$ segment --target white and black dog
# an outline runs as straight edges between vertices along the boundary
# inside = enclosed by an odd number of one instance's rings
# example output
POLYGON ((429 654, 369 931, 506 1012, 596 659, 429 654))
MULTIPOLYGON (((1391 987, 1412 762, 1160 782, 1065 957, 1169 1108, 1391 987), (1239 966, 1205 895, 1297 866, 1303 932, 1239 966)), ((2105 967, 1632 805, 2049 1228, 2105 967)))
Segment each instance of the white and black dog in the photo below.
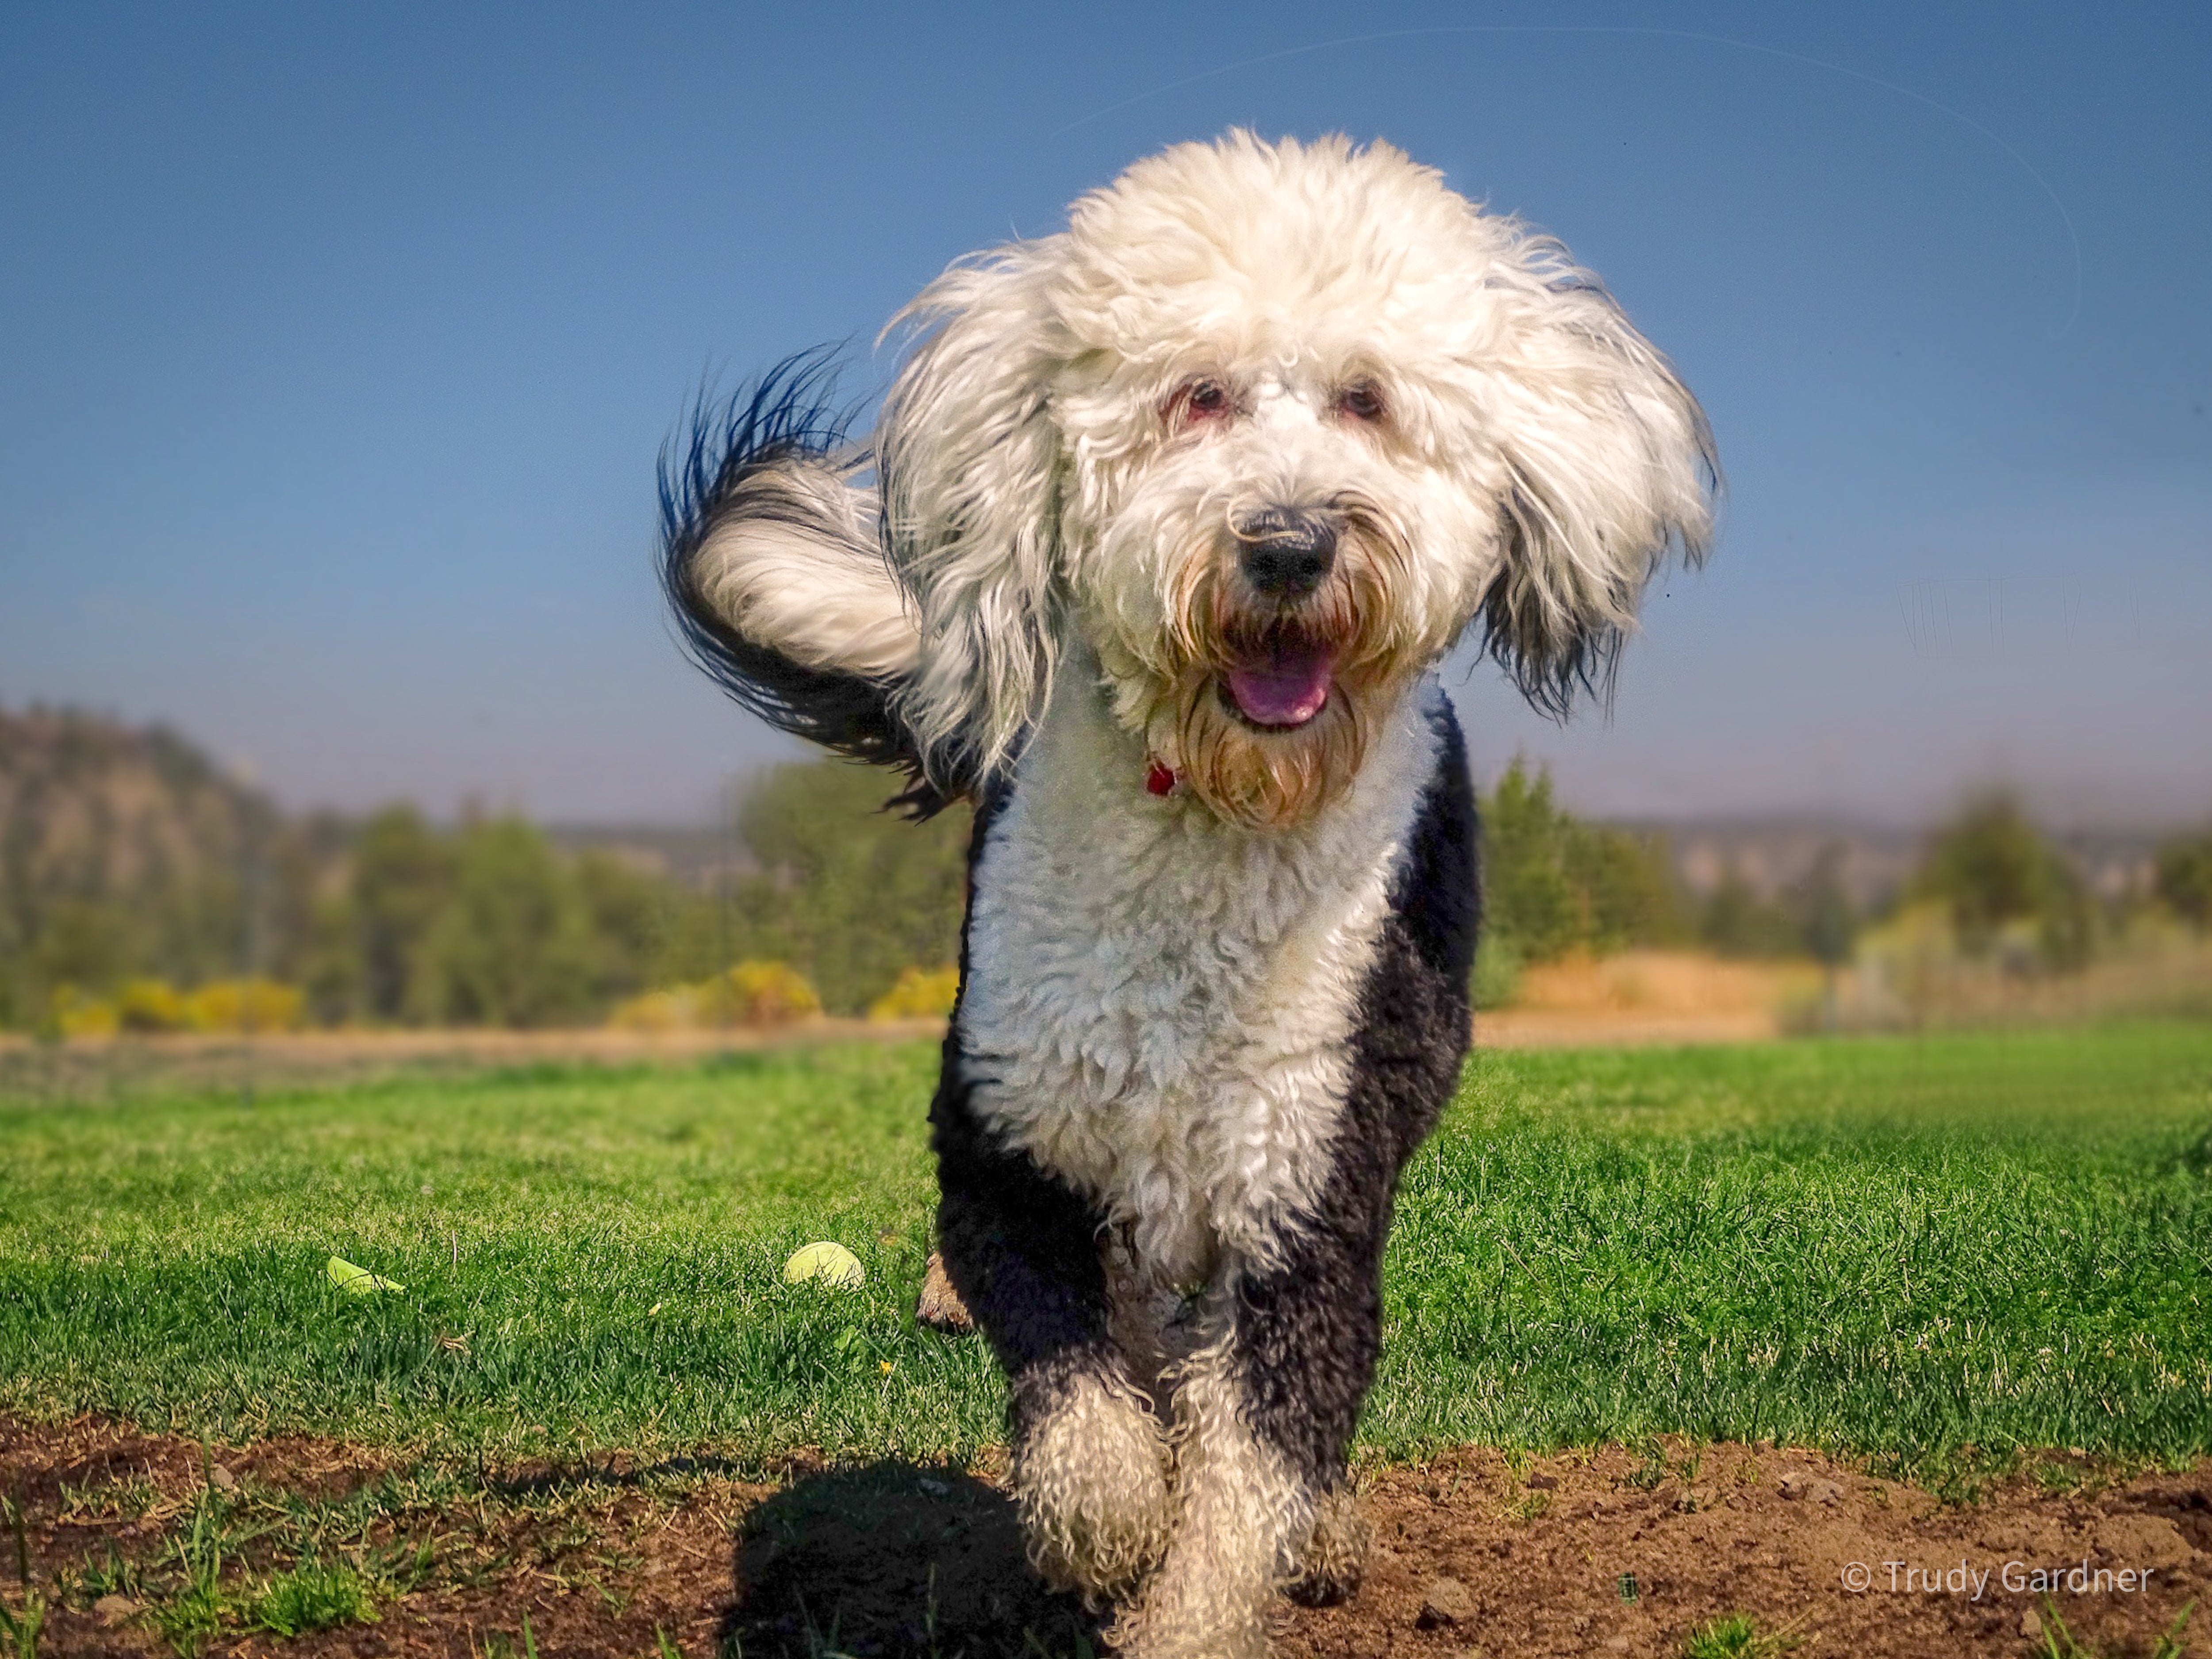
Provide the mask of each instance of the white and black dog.
POLYGON ((837 752, 907 769, 909 808, 975 803, 960 991, 933 1111, 944 1264, 1012 1380, 1012 1479, 1036 1564, 1049 1579, 1120 1605, 1116 1645, 1145 1656, 1263 1654, 1275 1589, 1326 1598, 1356 1583, 1364 1541, 1345 1484, 1346 1450, 1380 1352, 1380 1263, 1399 1171, 1452 1094, 1471 1035, 1468 983, 1479 915, 1475 817, 1462 741, 1433 670, 1470 626, 1532 699, 1555 708, 1603 675, 1659 562, 1705 548, 1717 478, 1707 422, 1667 362, 1557 242, 1474 206, 1389 146, 1261 142, 1242 132, 1158 154, 1074 205, 1066 230, 955 263, 903 313, 916 335, 866 439, 848 444, 823 406, 823 360, 794 359, 664 467, 665 582, 695 656, 745 706, 837 752))

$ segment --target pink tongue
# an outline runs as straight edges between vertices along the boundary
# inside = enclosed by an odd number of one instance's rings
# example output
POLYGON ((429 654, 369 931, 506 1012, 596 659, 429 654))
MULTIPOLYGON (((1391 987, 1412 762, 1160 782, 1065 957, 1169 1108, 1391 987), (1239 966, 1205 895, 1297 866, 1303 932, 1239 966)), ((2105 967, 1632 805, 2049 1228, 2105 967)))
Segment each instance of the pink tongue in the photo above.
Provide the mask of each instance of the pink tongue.
POLYGON ((1320 712, 1328 700, 1333 680, 1334 661, 1330 653, 1318 649, 1306 648, 1278 651, 1261 663, 1233 669, 1224 677, 1237 709, 1249 719, 1263 726, 1291 727, 1304 724, 1320 712))

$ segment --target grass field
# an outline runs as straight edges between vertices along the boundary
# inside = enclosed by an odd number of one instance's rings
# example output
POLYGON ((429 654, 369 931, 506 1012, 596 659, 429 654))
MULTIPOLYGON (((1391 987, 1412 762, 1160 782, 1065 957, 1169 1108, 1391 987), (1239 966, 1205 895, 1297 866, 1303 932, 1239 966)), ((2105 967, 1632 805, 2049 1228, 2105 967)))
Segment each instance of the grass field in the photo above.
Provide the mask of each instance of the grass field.
MULTIPOLYGON (((923 1115, 935 1055, 923 1044, 754 1054, 679 1069, 544 1069, 239 1098, 140 1092, 93 1103, 0 1102, 0 1409, 43 1420, 94 1409, 153 1427, 235 1440, 286 1432, 350 1438, 423 1453, 501 1459, 713 1450, 769 1474, 793 1451, 969 1458, 1000 1436, 1001 1389, 981 1343, 919 1330, 911 1318, 933 1202, 923 1115), (816 1238, 853 1247, 869 1273, 856 1293, 781 1283, 785 1255, 816 1238), (404 1293, 346 1295, 324 1273, 333 1253, 399 1282, 404 1293)), ((1479 1057, 1443 1128, 1408 1172, 1388 1269, 1389 1352, 1362 1436, 1370 1456, 1398 1457, 1460 1440, 1534 1448, 1680 1433, 1704 1439, 1784 1439, 1882 1459, 1912 1473, 2045 1446, 2161 1461, 2212 1451, 2212 1026, 2151 1025, 2081 1031, 1479 1057)))

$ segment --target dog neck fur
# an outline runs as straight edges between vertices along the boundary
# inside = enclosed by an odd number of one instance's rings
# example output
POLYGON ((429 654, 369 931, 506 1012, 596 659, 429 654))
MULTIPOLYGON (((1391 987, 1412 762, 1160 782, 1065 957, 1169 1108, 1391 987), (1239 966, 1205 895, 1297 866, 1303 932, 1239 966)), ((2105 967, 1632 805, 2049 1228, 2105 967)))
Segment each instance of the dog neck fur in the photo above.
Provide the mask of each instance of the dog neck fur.
POLYGON ((1137 1263, 1170 1284, 1201 1282, 1229 1256, 1264 1265, 1310 1199, 1327 1157, 1350 1072, 1348 1043, 1395 870, 1434 753, 1422 699, 1443 695, 1431 680, 1382 711, 1367 763, 1343 796, 1291 827, 1260 831, 1222 821, 1182 791, 1160 798, 1145 793, 1146 748, 1111 717, 1096 659, 1075 646, 980 855, 970 923, 970 975, 961 1007, 960 1038, 979 1112, 997 1135, 1091 1198, 1124 1230, 1137 1263))

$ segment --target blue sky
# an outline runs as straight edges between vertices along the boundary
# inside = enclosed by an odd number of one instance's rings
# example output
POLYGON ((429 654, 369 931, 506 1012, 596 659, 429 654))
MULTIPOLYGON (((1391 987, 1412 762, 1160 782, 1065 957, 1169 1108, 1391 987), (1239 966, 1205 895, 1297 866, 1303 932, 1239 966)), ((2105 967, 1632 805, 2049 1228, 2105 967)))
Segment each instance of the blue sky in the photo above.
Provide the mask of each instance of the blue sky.
POLYGON ((0 15, 0 705, 60 700, 175 724, 295 804, 356 808, 400 795, 446 812, 469 796, 561 818, 699 818, 724 777, 792 750, 720 700, 672 645, 650 579, 655 451, 703 375, 728 386, 796 348, 850 340, 856 392, 885 377, 869 345, 884 318, 952 257, 1057 225, 1066 201, 1158 145, 1225 129, 1389 137, 1477 197, 1558 231, 1675 360, 1712 415, 1732 491, 1714 563, 1656 594, 1610 723, 1585 715, 1564 730, 1521 710, 1490 668, 1449 665, 1483 772, 1526 749, 1587 809, 1637 814, 1826 811, 1912 821, 1999 778, 2067 821, 2181 820, 2212 810, 2212 9, 1921 5, 1437 6, 1143 8, 9 7, 0 15))

